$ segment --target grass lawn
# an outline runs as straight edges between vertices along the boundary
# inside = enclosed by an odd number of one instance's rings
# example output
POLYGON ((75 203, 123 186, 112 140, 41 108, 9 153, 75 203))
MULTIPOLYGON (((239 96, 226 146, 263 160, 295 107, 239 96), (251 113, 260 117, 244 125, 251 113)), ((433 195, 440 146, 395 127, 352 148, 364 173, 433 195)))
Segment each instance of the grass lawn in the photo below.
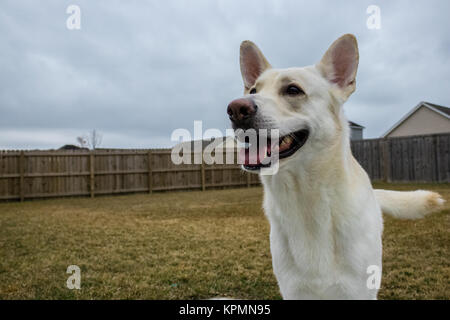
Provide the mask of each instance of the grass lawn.
MULTIPOLYGON (((180 192, 101 197, 93 199, 77 198, 0 203, 0 299, 200 299, 223 296, 247 299, 281 299, 272 271, 269 244, 269 226, 261 210, 262 188, 258 188, 215 190, 203 192, 180 192), (81 269, 81 290, 69 290, 66 286, 67 275, 66 270, 69 265, 78 265, 81 269)), ((445 210, 418 221, 398 221, 385 216, 383 280, 379 299, 450 299, 450 184, 428 185, 397 184, 388 186, 379 184, 375 187, 405 190, 424 188, 439 191, 448 201, 445 210)))

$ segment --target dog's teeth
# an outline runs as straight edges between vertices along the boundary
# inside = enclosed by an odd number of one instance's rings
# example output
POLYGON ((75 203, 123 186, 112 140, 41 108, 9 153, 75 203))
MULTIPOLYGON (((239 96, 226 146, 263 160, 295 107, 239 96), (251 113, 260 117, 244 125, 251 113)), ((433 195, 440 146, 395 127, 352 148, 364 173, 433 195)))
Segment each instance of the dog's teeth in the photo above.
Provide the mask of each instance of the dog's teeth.
POLYGON ((284 137, 282 141, 282 145, 284 144, 288 144, 288 145, 292 142, 292 138, 291 136, 288 136, 284 137))

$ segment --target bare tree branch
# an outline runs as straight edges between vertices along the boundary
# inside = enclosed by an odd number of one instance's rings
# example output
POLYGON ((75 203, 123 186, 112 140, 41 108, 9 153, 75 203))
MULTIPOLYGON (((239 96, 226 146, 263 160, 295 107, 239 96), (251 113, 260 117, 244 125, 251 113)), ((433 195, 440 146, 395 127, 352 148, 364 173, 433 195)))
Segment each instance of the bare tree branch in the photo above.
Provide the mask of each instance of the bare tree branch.
POLYGON ((102 134, 100 133, 95 129, 88 133, 90 134, 86 134, 82 136, 77 137, 76 139, 81 148, 88 148, 94 150, 100 146, 102 142, 102 134))

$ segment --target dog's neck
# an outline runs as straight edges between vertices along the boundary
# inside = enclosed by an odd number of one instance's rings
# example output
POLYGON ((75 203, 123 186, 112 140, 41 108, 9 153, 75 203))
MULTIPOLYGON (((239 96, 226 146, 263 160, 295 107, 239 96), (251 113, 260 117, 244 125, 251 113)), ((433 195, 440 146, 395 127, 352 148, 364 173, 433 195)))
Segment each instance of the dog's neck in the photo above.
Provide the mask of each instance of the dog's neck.
MULTIPOLYGON (((314 152, 314 156, 305 154, 301 155, 297 159, 293 159, 288 163, 281 165, 277 175, 260 176, 265 190, 266 198, 270 197, 270 203, 282 211, 288 205, 295 205, 302 214, 316 214, 315 211, 324 212, 330 212, 325 207, 332 209, 335 205, 329 201, 335 199, 341 199, 349 194, 345 191, 351 190, 355 182, 355 160, 352 155, 350 147, 348 128, 345 118, 341 121, 344 129, 341 131, 340 136, 334 143, 319 151, 314 152), (278 195, 272 197, 269 195, 278 195)), ((266 207, 266 211, 271 210, 266 207)))
POLYGON ((349 182, 352 176, 351 172, 352 158, 351 152, 349 147, 342 150, 339 146, 331 150, 329 149, 315 155, 318 159, 317 161, 312 159, 302 162, 301 161, 290 163, 280 168, 277 174, 274 175, 260 176, 265 188, 282 188, 278 192, 290 193, 291 192, 298 192, 305 193, 305 197, 310 192, 315 192, 322 187, 333 188, 349 182))

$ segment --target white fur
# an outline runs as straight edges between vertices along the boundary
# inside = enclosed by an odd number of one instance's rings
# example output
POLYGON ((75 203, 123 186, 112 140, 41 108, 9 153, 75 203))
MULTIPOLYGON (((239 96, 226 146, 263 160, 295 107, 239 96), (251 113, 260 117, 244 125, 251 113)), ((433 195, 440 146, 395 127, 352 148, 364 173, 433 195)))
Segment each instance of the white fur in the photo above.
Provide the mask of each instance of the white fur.
POLYGON ((271 176, 264 175, 260 177, 264 187, 264 209, 271 226, 270 239, 273 267, 283 299, 376 299, 378 290, 367 288, 367 268, 372 265, 382 266, 382 209, 394 216, 405 218, 417 218, 437 207, 441 201, 438 195, 425 191, 407 193, 379 190, 374 192, 369 177, 351 154, 348 123, 344 115, 342 105, 354 89, 357 61, 352 63, 348 78, 342 80, 343 85, 339 86, 329 81, 335 74, 325 76, 323 72, 333 72, 333 66, 327 65, 339 55, 333 53, 337 45, 344 46, 346 55, 358 59, 356 40, 349 34, 335 42, 318 65, 302 68, 272 69, 255 45, 247 41, 243 44, 246 53, 251 45, 253 55, 260 60, 263 71, 254 82, 244 79, 247 94, 253 82, 258 93, 250 96, 258 106, 256 128, 278 128, 281 135, 304 128, 311 130, 309 138, 302 148, 290 157, 280 161, 279 173, 271 176), (288 98, 280 95, 280 81, 287 77, 302 87, 306 93, 306 97, 288 98))
POLYGON ((373 193, 369 179, 366 174, 353 158, 348 147, 343 150, 334 150, 323 154, 320 162, 307 159, 285 163, 278 173, 272 176, 260 176, 264 186, 264 208, 271 225, 270 239, 273 267, 282 295, 286 299, 376 299, 377 289, 367 289, 366 283, 368 277, 367 268, 371 265, 376 265, 381 269, 382 248, 381 237, 383 227, 380 207, 373 193))
POLYGON ((399 219, 419 219, 423 217, 443 205, 445 201, 441 198, 439 194, 430 191, 418 190, 409 192, 405 192, 382 190, 374 190, 375 194, 383 212, 399 219))

